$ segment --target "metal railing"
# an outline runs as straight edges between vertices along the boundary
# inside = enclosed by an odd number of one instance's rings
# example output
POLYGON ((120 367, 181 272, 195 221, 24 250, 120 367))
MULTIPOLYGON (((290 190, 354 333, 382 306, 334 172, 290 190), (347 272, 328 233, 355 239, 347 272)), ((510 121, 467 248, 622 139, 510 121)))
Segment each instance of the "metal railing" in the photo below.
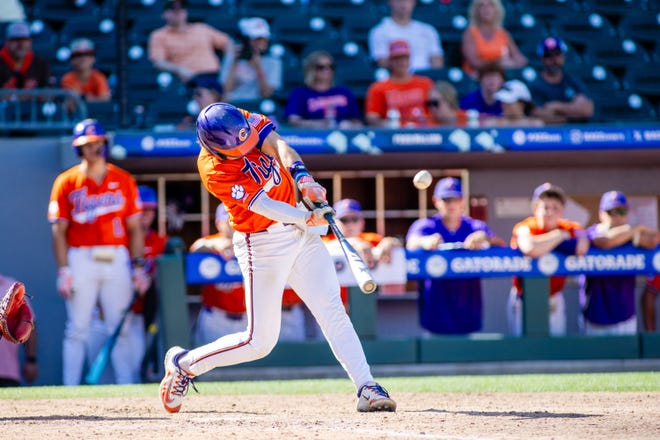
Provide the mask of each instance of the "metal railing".
POLYGON ((87 117, 87 107, 84 100, 77 94, 71 91, 63 89, 0 89, 0 131, 34 131, 38 132, 59 130, 70 131, 76 123, 87 117))

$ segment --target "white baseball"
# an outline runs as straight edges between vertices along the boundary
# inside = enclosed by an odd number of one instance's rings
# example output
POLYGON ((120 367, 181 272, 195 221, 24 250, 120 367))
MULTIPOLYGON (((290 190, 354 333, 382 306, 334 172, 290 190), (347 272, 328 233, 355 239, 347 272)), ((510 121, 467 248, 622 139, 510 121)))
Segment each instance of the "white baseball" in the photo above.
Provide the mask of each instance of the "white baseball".
POLYGON ((432 182, 432 177, 431 173, 427 170, 421 170, 414 176, 413 181, 414 186, 418 189, 421 190, 427 189, 431 184, 432 182))

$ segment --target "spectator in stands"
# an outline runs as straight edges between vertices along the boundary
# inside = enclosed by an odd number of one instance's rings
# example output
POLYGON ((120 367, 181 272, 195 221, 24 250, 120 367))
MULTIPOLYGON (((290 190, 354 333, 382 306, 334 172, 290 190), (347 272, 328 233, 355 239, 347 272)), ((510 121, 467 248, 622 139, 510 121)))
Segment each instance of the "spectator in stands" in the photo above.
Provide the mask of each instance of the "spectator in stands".
POLYGON ((173 73, 185 84, 194 76, 200 74, 207 74, 211 76, 218 76, 221 69, 221 63, 216 51, 222 51, 226 59, 229 55, 233 55, 233 43, 229 35, 203 23, 189 23, 186 8, 187 0, 165 0, 164 5, 163 19, 167 22, 165 26, 153 31, 150 36, 148 46, 149 58, 156 69, 173 73))
POLYGON ((473 0, 469 7, 469 25, 463 32, 461 46, 464 61, 463 66, 465 73, 476 79, 478 69, 486 64, 497 63, 504 69, 524 67, 528 62, 527 58, 523 55, 507 30, 503 28, 503 23, 505 12, 504 8, 500 0, 473 0))
POLYGON ((70 62, 72 66, 72 70, 64 74, 61 80, 61 87, 72 91, 78 94, 88 102, 98 102, 109 101, 112 97, 106 76, 101 72, 93 67, 96 60, 94 43, 90 40, 85 38, 80 38, 72 41, 70 45, 70 62))
POLYGON ((656 315, 656 301, 659 296, 660 298, 660 275, 656 275, 648 278, 641 298, 641 307, 644 330, 651 332, 657 330, 656 315))
MULTIPOLYGON (((202 306, 198 316, 195 334, 195 338, 198 344, 207 344, 223 336, 244 331, 248 328, 244 289, 241 282, 229 282, 203 285, 201 299, 202 306)), ((216 254, 226 261, 234 260, 234 252, 232 242, 234 231, 230 223, 229 217, 224 205, 220 204, 216 209, 215 218, 216 233, 196 240, 190 247, 190 252, 203 252, 216 254)), ((292 289, 286 288, 283 294, 280 340, 299 341, 305 339, 304 312, 301 301, 292 289)))
POLYGON ((3 0, 0 4, 0 22, 24 21, 26 17, 24 8, 22 2, 19 0, 3 0))
POLYGON ((501 117, 495 117, 489 118, 484 121, 484 126, 544 126, 543 120, 531 116, 534 106, 531 95, 527 86, 521 80, 512 80, 505 83, 501 89, 494 95, 495 99, 501 103, 502 113, 501 117))
POLYGON ((216 77, 202 74, 192 78, 187 84, 195 104, 194 116, 188 115, 177 125, 177 129, 181 130, 194 129, 196 116, 202 109, 213 103, 223 101, 223 95, 224 91, 222 86, 216 77))
POLYGON ((467 122, 466 112, 459 108, 457 91, 450 82, 439 80, 434 85, 430 92, 427 102, 431 117, 430 125, 451 126, 465 126, 467 122))
POLYGON ((410 47, 405 40, 395 40, 390 43, 388 66, 391 75, 387 80, 375 82, 368 88, 365 101, 366 124, 373 126, 393 126, 399 124, 404 127, 424 126, 429 124, 430 116, 426 102, 433 87, 433 83, 431 79, 425 76, 410 74, 410 47), (396 112, 398 122, 394 125, 388 118, 388 113, 391 120, 392 111, 396 112))
MULTIPOLYGON (((562 218, 566 201, 565 193, 561 188, 550 183, 544 183, 535 189, 532 198, 532 209, 533 215, 525 219, 514 226, 510 246, 515 249, 519 249, 524 255, 536 258, 553 251, 573 255, 585 255, 589 248, 589 240, 579 224, 562 218)), ((549 316, 550 334, 554 336, 563 336, 566 332, 565 302, 562 291, 566 280, 566 276, 552 276, 550 280, 549 316)), ((519 277, 514 277, 514 285, 511 292, 507 311, 510 329, 513 335, 518 336, 522 335, 522 284, 519 277)))
POLYGON ((542 63, 542 69, 538 76, 530 85, 530 89, 535 105, 533 115, 540 118, 547 124, 557 124, 588 121, 594 115, 594 103, 587 95, 586 87, 578 78, 564 71, 565 55, 567 48, 564 42, 556 37, 547 37, 540 42, 537 49, 537 53, 542 63))
POLYGON ((236 51, 234 59, 223 82, 228 102, 240 100, 256 100, 269 97, 282 86, 282 64, 281 59, 268 54, 269 40, 271 36, 269 24, 263 18, 256 17, 240 19, 238 24, 243 38, 242 44, 236 46, 236 51))
MULTIPOLYGON (((19 386, 22 380, 28 383, 32 383, 37 378, 39 371, 37 360, 37 332, 35 327, 29 337, 23 344, 15 344, 1 337, 0 338, 0 387, 14 387, 19 386), (25 356, 22 363, 19 355, 20 346, 23 346, 25 356)), ((0 274, 0 302, 16 280, 0 274)), ((26 301, 30 301, 26 296, 26 301)))
POLYGON ((326 51, 320 50, 312 52, 306 56, 303 64, 305 85, 293 89, 290 94, 285 109, 285 115, 290 125, 294 127, 313 128, 355 128, 363 126, 361 116, 356 97, 348 87, 334 85, 334 76, 335 66, 333 57, 326 51))
POLYGON ((463 96, 460 102, 460 108, 466 110, 477 110, 481 116, 481 120, 493 116, 501 116, 503 113, 502 104, 495 96, 498 91, 501 90, 505 80, 505 73, 502 67, 496 63, 482 65, 478 70, 477 74, 479 82, 479 88, 463 96))
MULTIPOLYGON (((423 249, 429 251, 436 250, 445 243, 456 243, 467 249, 476 250, 491 246, 502 246, 506 242, 495 236, 485 222, 464 215, 465 201, 460 180, 453 177, 447 177, 438 181, 433 192, 433 203, 438 212, 435 216, 416 220, 409 229, 406 239, 406 248, 411 251, 423 249)), ((421 326, 429 332, 437 334, 465 334, 479 331, 482 327, 482 296, 480 279, 435 279, 422 280, 418 283, 419 299, 419 317, 421 326)))
MULTIPOLYGON (((636 275, 624 275, 622 276, 591 276, 581 277, 580 297, 583 308, 584 328, 587 335, 631 335, 637 333, 637 321, 635 309, 636 275)), ((642 225, 631 226, 628 221, 629 206, 625 194, 619 191, 608 191, 602 195, 599 207, 599 223, 587 228, 587 235, 593 246, 603 249, 611 249, 629 243, 647 249, 654 249, 660 240, 660 232, 642 225)))
POLYGON ((51 85, 51 71, 49 61, 32 51, 32 41, 29 24, 25 22, 14 22, 7 27, 4 47, 0 51, 0 88, 7 89, 24 89, 45 88, 51 85))
POLYGON ((415 0, 388 0, 391 15, 382 19, 380 23, 370 30, 368 38, 369 51, 372 59, 381 67, 389 67, 389 56, 388 49, 392 41, 403 40, 409 44, 411 56, 409 67, 410 71, 432 68, 439 68, 444 66, 444 55, 439 34, 435 28, 429 24, 412 19, 412 15, 416 2, 415 0))

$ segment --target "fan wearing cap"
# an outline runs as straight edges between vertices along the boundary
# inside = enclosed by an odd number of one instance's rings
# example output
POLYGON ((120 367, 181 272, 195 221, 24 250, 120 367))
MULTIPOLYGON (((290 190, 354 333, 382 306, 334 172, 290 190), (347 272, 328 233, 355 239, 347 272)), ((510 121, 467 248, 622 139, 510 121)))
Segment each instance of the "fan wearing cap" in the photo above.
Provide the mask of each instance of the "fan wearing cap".
POLYGON ((567 45, 558 37, 546 37, 538 44, 537 54, 541 61, 542 68, 536 79, 530 83, 530 89, 535 105, 533 115, 540 118, 547 124, 559 124, 575 122, 586 122, 594 115, 594 103, 588 96, 586 86, 578 78, 563 70, 566 59, 567 45))
MULTIPOLYGON (((532 198, 532 215, 514 226, 510 244, 512 248, 520 250, 524 255, 537 258, 553 251, 571 255, 585 255, 589 248, 589 241, 579 223, 573 222, 563 218, 566 200, 566 196, 563 190, 559 187, 550 183, 544 183, 534 190, 532 198)), ((554 336, 563 336, 566 332, 565 302, 563 292, 566 276, 551 276, 550 281, 549 315, 550 334, 554 336)), ((510 330, 513 335, 518 336, 522 335, 522 284, 519 277, 514 277, 513 286, 507 307, 510 330)))
POLYGON ((105 75, 94 67, 96 59, 95 54, 95 47, 93 42, 86 38, 80 38, 72 41, 70 45, 70 56, 69 60, 72 66, 72 70, 64 74, 61 80, 61 88, 70 90, 78 94, 88 102, 98 102, 109 101, 111 98, 111 94, 107 79, 105 75))
POLYGON ((243 38, 242 43, 235 46, 236 54, 230 68, 225 70, 227 74, 223 81, 227 96, 227 101, 232 102, 238 100, 256 100, 272 96, 274 92, 281 88, 282 82, 282 63, 281 59, 268 54, 269 42, 271 35, 268 22, 259 16, 251 18, 243 18, 237 22, 243 38))
MULTIPOLYGON (((591 276, 581 277, 580 296, 585 333, 589 335, 631 335, 637 333, 636 300, 635 292, 636 286, 636 275, 625 275, 623 276, 591 276)), ((629 222, 629 205, 624 192, 612 190, 605 193, 601 196, 598 215, 600 222, 587 228, 587 235, 593 246, 603 249, 610 249, 630 243, 646 249, 655 249, 660 241, 660 231, 641 225, 632 226, 629 222)))
POLYGON ((534 106, 531 95, 528 88, 525 83, 519 80, 512 80, 504 83, 501 89, 494 94, 495 99, 500 102, 502 109, 502 115, 499 117, 486 118, 483 125, 488 126, 544 126, 543 120, 530 116, 534 106))
MULTIPOLYGON (((201 301, 202 306, 199 312, 195 332, 196 343, 201 345, 210 343, 223 336, 244 331, 248 327, 244 289, 241 281, 224 283, 206 284, 202 286, 201 301)), ((219 204, 215 212, 215 221, 216 233, 198 239, 190 246, 190 252, 212 253, 220 256, 226 261, 231 261, 235 258, 232 241, 234 231, 229 222, 229 216, 224 204, 219 204)), ((299 341, 305 339, 304 312, 301 301, 292 289, 286 288, 283 293, 282 306, 282 320, 279 340, 286 341, 299 341)))
POLYGON ((409 65, 410 71, 432 68, 440 68, 444 66, 444 54, 439 34, 433 26, 425 22, 413 19, 413 13, 417 0, 388 0, 388 5, 390 9, 390 16, 385 17, 369 31, 368 38, 369 51, 372 59, 381 67, 388 67, 388 45, 395 40, 405 40, 409 43, 411 50, 411 60, 409 65))
POLYGON ((425 76, 410 74, 410 45, 404 40, 395 40, 390 43, 389 48, 388 68, 390 73, 389 78, 383 81, 376 81, 368 88, 365 100, 365 115, 368 126, 388 126, 388 111, 395 110, 399 113, 401 126, 406 127, 424 126, 429 125, 430 115, 426 103, 430 91, 433 87, 433 81, 425 76))
POLYGON ((165 0, 162 17, 166 21, 166 25, 153 31, 149 37, 148 48, 149 58, 155 68, 162 71, 170 72, 177 76, 181 82, 186 83, 194 76, 200 74, 212 74, 219 75, 221 70, 221 61, 215 51, 223 52, 226 61, 229 54, 233 54, 233 43, 229 35, 214 28, 204 23, 189 23, 188 18, 186 0, 165 0))
MULTIPOLYGON (((476 250, 491 246, 501 246, 506 243, 496 236, 484 222, 465 215, 465 201, 460 180, 453 177, 447 177, 438 181, 434 189, 433 203, 438 213, 431 217, 416 220, 409 228, 406 239, 406 248, 411 251, 418 250, 436 250, 443 244, 456 243, 457 247, 476 250)), ((483 313, 481 279, 440 279, 434 278, 418 282, 419 317, 421 325, 426 331, 437 334, 466 334, 481 330, 483 313)))
POLYGON ((32 39, 29 24, 25 22, 13 22, 7 26, 5 43, 0 52, 0 88, 7 89, 29 89, 49 87, 51 82, 51 69, 47 60, 34 52, 32 48, 32 39))

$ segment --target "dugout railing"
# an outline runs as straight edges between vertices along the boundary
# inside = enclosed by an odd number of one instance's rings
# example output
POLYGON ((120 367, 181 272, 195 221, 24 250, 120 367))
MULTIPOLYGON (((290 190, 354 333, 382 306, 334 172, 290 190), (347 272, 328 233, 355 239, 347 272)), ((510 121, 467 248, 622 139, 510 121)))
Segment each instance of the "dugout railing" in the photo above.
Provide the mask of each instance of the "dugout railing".
MULTIPOLYGON (((364 295, 354 286, 349 287, 349 309, 357 312, 350 315, 371 364, 403 364, 452 362, 478 362, 544 360, 584 360, 660 358, 660 335, 655 333, 640 333, 628 336, 596 336, 574 335, 555 337, 549 336, 548 313, 548 275, 651 275, 660 272, 660 248, 646 251, 629 245, 609 251, 591 249, 587 255, 580 257, 551 253, 540 258, 525 257, 519 251, 508 248, 493 248, 479 251, 453 250, 429 252, 406 252, 406 259, 408 279, 421 279, 430 277, 469 278, 510 277, 516 275, 522 278, 524 294, 523 309, 523 337, 513 337, 501 334, 474 334, 463 336, 446 336, 386 338, 377 338, 375 330, 377 295, 364 295)), ((241 279, 235 262, 227 262, 212 254, 165 254, 158 261, 161 292, 162 334, 165 346, 178 345, 191 346, 191 322, 182 310, 188 310, 186 287, 188 283, 237 281, 241 279)), ((314 340, 301 342, 280 342, 269 356, 250 364, 254 366, 309 366, 332 365, 336 362, 326 342, 314 340)))

